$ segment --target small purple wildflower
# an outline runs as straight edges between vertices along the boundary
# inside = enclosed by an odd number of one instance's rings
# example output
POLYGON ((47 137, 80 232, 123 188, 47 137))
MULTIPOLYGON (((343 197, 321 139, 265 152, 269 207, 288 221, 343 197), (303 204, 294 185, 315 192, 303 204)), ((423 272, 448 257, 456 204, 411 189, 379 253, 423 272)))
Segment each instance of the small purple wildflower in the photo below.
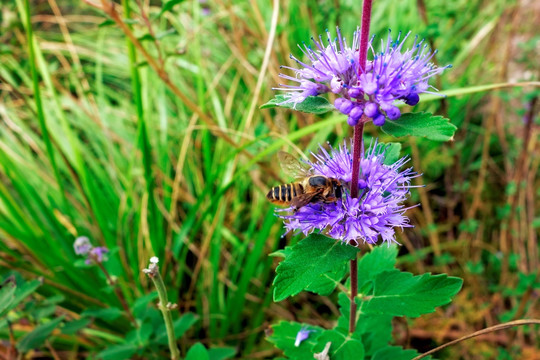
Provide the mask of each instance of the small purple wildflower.
POLYGON ((74 243, 74 250, 77 255, 81 255, 86 256, 85 262, 88 266, 93 263, 99 263, 103 262, 107 260, 107 256, 106 256, 109 251, 106 247, 94 247, 91 243, 88 237, 82 236, 76 239, 74 243))
POLYGON ((381 42, 381 52, 376 52, 373 47, 373 37, 369 44, 374 59, 367 61, 365 70, 359 68, 358 58, 360 33, 358 29, 353 34, 353 40, 349 45, 337 27, 337 37, 332 40, 328 29, 326 41, 320 35, 318 40, 312 38, 313 46, 304 44, 300 49, 310 62, 306 63, 291 55, 292 59, 300 65, 300 69, 282 66, 295 72, 295 77, 283 74, 279 77, 296 82, 297 86, 280 84, 280 88, 274 89, 286 91, 286 100, 278 105, 289 103, 297 104, 302 102, 308 97, 330 92, 338 96, 335 102, 336 109, 349 117, 348 121, 349 125, 356 125, 363 114, 372 119, 376 125, 383 126, 386 117, 394 121, 401 116, 401 112, 394 102, 400 100, 412 107, 418 103, 420 93, 431 93, 430 88, 435 89, 428 84, 428 79, 452 66, 438 67, 430 62, 436 51, 430 52, 427 45, 416 37, 411 49, 403 50, 404 43, 409 36, 410 32, 401 40, 401 32, 394 41, 389 33, 386 42, 381 42))
POLYGON ((87 255, 93 247, 90 242, 89 238, 85 236, 81 236, 77 238, 76 239, 74 243, 74 250, 77 255, 87 255))
POLYGON ((316 331, 314 330, 309 330, 303 327, 298 331, 298 332, 295 339, 295 344, 294 342, 295 347, 299 347, 302 341, 306 340, 311 332, 316 331))
MULTIPOLYGON (((411 179, 420 176, 410 168, 399 170, 409 161, 409 157, 404 157, 389 165, 384 164, 387 149, 380 149, 376 140, 360 160, 361 175, 359 181, 359 198, 352 198, 349 192, 345 191, 342 199, 332 203, 321 203, 309 204, 292 213, 286 208, 277 215, 284 220, 284 225, 287 232, 301 232, 306 235, 314 231, 323 232, 334 239, 338 239, 350 245, 357 246, 362 242, 374 244, 381 238, 383 242, 395 242, 395 228, 411 227, 409 220, 404 214, 407 209, 403 204, 410 194, 411 179)), ((315 162, 307 162, 313 174, 335 178, 350 186, 352 175, 352 157, 350 149, 352 145, 352 140, 349 148, 346 141, 336 149, 331 148, 330 152, 321 147, 319 154, 314 154, 315 162)))

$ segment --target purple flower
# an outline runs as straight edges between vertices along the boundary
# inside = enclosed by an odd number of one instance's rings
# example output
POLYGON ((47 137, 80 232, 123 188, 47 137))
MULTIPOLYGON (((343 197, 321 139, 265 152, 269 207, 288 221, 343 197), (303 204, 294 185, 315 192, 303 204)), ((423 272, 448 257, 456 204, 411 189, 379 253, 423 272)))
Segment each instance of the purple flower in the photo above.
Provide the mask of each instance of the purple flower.
MULTIPOLYGON (((389 165, 384 164, 386 156, 386 148, 381 148, 376 140, 360 160, 361 175, 359 181, 359 198, 352 198, 348 191, 344 191, 343 198, 333 203, 320 203, 309 204, 290 214, 290 209, 281 210, 278 216, 282 218, 287 232, 301 232, 306 235, 314 231, 324 233, 331 237, 357 247, 363 241, 374 245, 380 238, 384 242, 395 242, 395 228, 412 227, 404 214, 407 209, 403 204, 410 194, 411 179, 420 176, 410 168, 400 170, 410 159, 404 157, 389 165)), ((330 152, 321 147, 319 154, 313 154, 316 162, 308 162, 313 174, 326 176, 338 179, 349 186, 352 178, 352 140, 349 148, 346 141, 336 149, 331 148, 330 152)))
POLYGON ((88 237, 83 236, 76 238, 76 239, 74 243, 74 250, 77 255, 87 255, 90 251, 92 248, 92 246, 88 237))
POLYGON ((395 105, 395 101, 400 100, 411 106, 418 104, 420 93, 433 93, 428 89, 432 88, 428 83, 429 78, 443 71, 451 65, 440 68, 430 62, 436 52, 430 52, 427 45, 416 37, 412 47, 403 51, 403 44, 409 36, 410 32, 400 41, 400 33, 395 41, 389 33, 386 43, 381 41, 381 52, 376 52, 373 47, 373 37, 369 45, 374 58, 367 61, 365 70, 359 69, 359 31, 354 31, 352 41, 349 45, 337 27, 337 37, 332 40, 328 29, 325 42, 320 35, 318 40, 312 38, 313 46, 304 44, 300 48, 309 62, 304 62, 291 55, 292 59, 300 65, 300 69, 282 66, 295 72, 295 76, 279 74, 283 78, 293 81, 298 85, 282 85, 276 90, 286 90, 286 100, 279 104, 294 103, 295 106, 309 97, 329 92, 335 93, 338 97, 335 104, 337 110, 349 116, 349 125, 356 125, 362 113, 372 119, 379 126, 383 125, 386 117, 392 120, 398 119, 402 113, 395 105))
POLYGON ((314 330, 309 330, 303 327, 298 331, 298 332, 295 339, 295 347, 299 347, 302 341, 306 340, 309 336, 310 333, 316 331, 314 330))
POLYGON ((85 263, 89 265, 93 263, 100 263, 107 260, 106 254, 110 251, 105 247, 94 247, 91 243, 88 237, 82 236, 76 239, 74 243, 74 250, 77 255, 81 255, 86 256, 85 263))

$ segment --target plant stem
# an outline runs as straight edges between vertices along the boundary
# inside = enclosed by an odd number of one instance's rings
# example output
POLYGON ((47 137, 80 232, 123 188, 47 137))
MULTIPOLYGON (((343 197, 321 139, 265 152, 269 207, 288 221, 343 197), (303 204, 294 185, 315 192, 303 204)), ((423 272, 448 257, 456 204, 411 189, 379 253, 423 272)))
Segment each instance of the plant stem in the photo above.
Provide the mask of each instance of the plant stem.
POLYGON ((117 286, 115 280, 113 280, 109 273, 101 262, 94 258, 94 262, 100 269, 104 274, 106 278, 108 283, 112 286, 114 291, 129 319, 135 328, 138 328, 138 325, 134 316, 133 315, 123 294, 117 286))
MULTIPOLYGON (((351 198, 358 198, 358 185, 360 166, 360 160, 363 155, 363 137, 364 125, 368 118, 364 115, 354 129, 353 158, 353 163, 351 185, 351 198)), ((363 3, 362 17, 359 54, 359 73, 363 73, 366 66, 369 31, 371 18, 372 0, 364 0, 363 3)), ((349 332, 352 333, 355 331, 356 321, 356 312, 357 308, 355 300, 358 294, 357 258, 350 261, 350 281, 351 285, 350 302, 350 311, 349 332)))
POLYGON ((180 354, 178 348, 176 344, 176 340, 174 331, 174 327, 172 319, 171 310, 168 304, 169 304, 166 289, 162 278, 159 271, 156 271, 154 276, 150 276, 158 292, 159 297, 160 301, 159 307, 162 313, 164 320, 166 328, 170 352, 171 352, 171 360, 176 360, 180 359, 180 354))

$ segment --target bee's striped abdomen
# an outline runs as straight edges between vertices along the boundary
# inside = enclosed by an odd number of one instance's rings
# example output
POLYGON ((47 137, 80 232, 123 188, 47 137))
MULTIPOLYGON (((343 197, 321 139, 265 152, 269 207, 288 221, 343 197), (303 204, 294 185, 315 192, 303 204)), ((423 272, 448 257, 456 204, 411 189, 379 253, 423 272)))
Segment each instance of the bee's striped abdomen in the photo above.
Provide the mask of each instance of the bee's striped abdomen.
POLYGON ((301 185, 297 183, 288 183, 290 184, 285 184, 273 187, 266 195, 267 199, 274 203, 279 204, 285 205, 291 202, 294 198, 303 193, 303 189, 301 185))

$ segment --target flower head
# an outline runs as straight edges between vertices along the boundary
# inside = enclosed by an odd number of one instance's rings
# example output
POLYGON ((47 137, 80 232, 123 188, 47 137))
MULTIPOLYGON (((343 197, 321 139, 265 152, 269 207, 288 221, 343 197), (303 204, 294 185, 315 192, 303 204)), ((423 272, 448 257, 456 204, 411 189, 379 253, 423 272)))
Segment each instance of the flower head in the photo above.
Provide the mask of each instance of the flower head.
POLYGON ((85 255, 89 253, 93 246, 92 246, 88 237, 84 236, 79 236, 81 237, 76 238, 74 244, 74 250, 77 255, 85 255))
POLYGON ((150 277, 152 278, 154 277, 158 274, 159 268, 158 264, 159 260, 159 258, 155 256, 152 256, 149 261, 150 262, 149 267, 141 270, 150 277))
POLYGON ((316 331, 314 330, 309 330, 304 327, 302 327, 298 332, 295 339, 295 347, 299 347, 301 343, 302 342, 308 338, 310 333, 316 331))
MULTIPOLYGON (((281 211, 278 216, 282 218, 287 232, 296 231, 306 235, 314 231, 324 232, 331 237, 355 246, 362 242, 374 244, 380 239, 387 243, 395 242, 395 228, 411 227, 407 218, 404 214, 407 209, 403 204, 410 194, 409 189, 414 186, 410 184, 412 178, 419 176, 410 168, 403 170, 399 169, 410 160, 406 156, 391 164, 385 164, 386 150, 375 141, 365 154, 360 160, 361 173, 359 181, 359 198, 352 198, 348 191, 344 191, 343 198, 333 203, 319 203, 309 204, 292 213, 287 209, 281 211)), ((307 163, 311 166, 313 174, 339 179, 343 183, 350 184, 352 177, 352 156, 346 142, 336 149, 331 148, 330 152, 321 147, 319 154, 314 154, 316 161, 307 163)))
POLYGON ((389 33, 386 42, 381 41, 381 51, 377 52, 373 46, 373 37, 369 44, 373 56, 373 60, 368 60, 365 69, 359 69, 359 31, 354 31, 352 41, 349 45, 337 27, 337 37, 333 39, 328 31, 325 42, 320 35, 318 40, 312 38, 313 46, 304 44, 300 49, 308 60, 306 63, 291 55, 301 68, 281 67, 294 71, 296 77, 280 74, 281 77, 298 83, 294 85, 283 85, 276 89, 286 91, 286 100, 280 104, 291 103, 297 104, 303 101, 309 96, 316 96, 323 93, 332 92, 338 96, 334 105, 337 110, 348 116, 348 123, 356 126, 363 114, 372 119, 375 125, 382 126, 387 118, 395 121, 402 114, 394 102, 400 100, 411 106, 418 104, 420 93, 430 93, 428 79, 451 66, 439 67, 430 62, 436 52, 430 52, 427 45, 416 37, 411 48, 404 51, 403 46, 410 32, 401 40, 401 33, 394 41, 389 33))
POLYGON ((88 237, 82 236, 76 239, 74 243, 74 250, 77 255, 81 255, 86 256, 85 262, 88 266, 93 263, 99 263, 103 262, 107 260, 107 256, 106 256, 109 251, 106 247, 94 247, 91 243, 88 237))

